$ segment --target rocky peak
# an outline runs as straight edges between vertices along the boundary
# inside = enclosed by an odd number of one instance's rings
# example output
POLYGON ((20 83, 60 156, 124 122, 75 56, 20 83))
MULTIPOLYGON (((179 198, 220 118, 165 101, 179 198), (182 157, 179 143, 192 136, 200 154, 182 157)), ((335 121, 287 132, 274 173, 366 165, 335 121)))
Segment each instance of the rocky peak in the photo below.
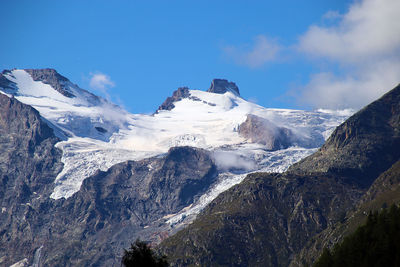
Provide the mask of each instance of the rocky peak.
POLYGON ((7 92, 10 90, 14 90, 16 89, 16 85, 15 83, 11 81, 6 78, 5 74, 10 74, 10 71, 8 70, 3 70, 0 74, 0 88, 7 92))
POLYGON ((155 113, 157 113, 161 110, 171 110, 175 107, 174 103, 190 96, 189 89, 188 87, 181 87, 174 91, 172 96, 167 98, 159 107, 155 113))
POLYGON ((223 94, 229 91, 239 96, 240 96, 239 89, 235 83, 233 82, 229 82, 228 80, 224 79, 213 79, 210 87, 207 91, 208 92, 223 94))
POLYGON ((40 81, 46 84, 47 84, 51 85, 54 89, 65 96, 71 98, 76 96, 70 92, 69 85, 71 84, 69 80, 63 76, 58 73, 55 69, 45 68, 47 69, 25 69, 26 72, 29 73, 34 81, 40 81))

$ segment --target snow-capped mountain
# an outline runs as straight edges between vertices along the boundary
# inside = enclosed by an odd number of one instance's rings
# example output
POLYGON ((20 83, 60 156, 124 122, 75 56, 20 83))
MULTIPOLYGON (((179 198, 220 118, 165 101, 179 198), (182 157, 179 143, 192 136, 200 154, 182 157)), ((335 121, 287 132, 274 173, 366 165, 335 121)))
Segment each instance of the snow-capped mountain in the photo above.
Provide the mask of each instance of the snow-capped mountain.
POLYGON ((119 107, 78 87, 52 69, 28 70, 3 71, 0 75, 0 147, 1 208, 0 219, 0 265, 17 263, 35 264, 46 266, 87 266, 88 260, 97 266, 119 266, 120 252, 137 237, 157 243, 194 220, 199 213, 222 192, 239 183, 252 171, 282 172, 294 163, 315 151, 324 141, 332 130, 352 112, 309 111, 265 108, 247 101, 240 96, 239 88, 232 82, 215 78, 207 91, 193 90, 183 87, 178 89, 160 105, 153 115, 131 114, 119 107))
POLYGON ((50 125, 61 140, 56 146, 63 151, 62 161, 65 167, 58 176, 52 198, 67 198, 78 191, 83 180, 93 174, 99 169, 104 171, 113 165, 128 160, 138 160, 166 153, 169 148, 179 146, 192 146, 213 151, 215 161, 221 172, 219 182, 203 197, 208 201, 203 201, 202 206, 224 190, 241 181, 244 173, 259 170, 281 172, 295 162, 314 152, 325 140, 334 128, 351 115, 352 111, 308 111, 265 108, 241 98, 238 87, 234 83, 218 79, 213 80, 209 91, 192 90, 181 88, 174 92, 173 96, 167 99, 153 115, 131 114, 106 100, 78 87, 52 69, 36 70, 15 69, 10 71, 4 71, 0 76, 0 91, 38 110, 40 114, 50 125), (279 139, 282 133, 289 133, 284 146, 271 147, 271 139, 279 139), (262 132, 268 131, 269 135, 259 138, 242 133, 260 131, 260 126, 262 132), (256 123, 249 122, 249 118, 259 118, 256 123), (241 130, 242 124, 247 121, 246 131, 241 130))

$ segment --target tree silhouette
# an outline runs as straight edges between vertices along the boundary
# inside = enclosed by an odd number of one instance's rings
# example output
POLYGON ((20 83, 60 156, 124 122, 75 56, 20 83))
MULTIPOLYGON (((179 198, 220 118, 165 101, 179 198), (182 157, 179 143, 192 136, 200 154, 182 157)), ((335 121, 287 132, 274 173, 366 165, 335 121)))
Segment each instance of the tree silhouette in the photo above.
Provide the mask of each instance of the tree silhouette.
POLYGON ((122 258, 122 265, 126 267, 165 267, 169 266, 165 254, 160 256, 155 253, 147 243, 137 239, 131 246, 129 250, 124 250, 124 254, 122 258))

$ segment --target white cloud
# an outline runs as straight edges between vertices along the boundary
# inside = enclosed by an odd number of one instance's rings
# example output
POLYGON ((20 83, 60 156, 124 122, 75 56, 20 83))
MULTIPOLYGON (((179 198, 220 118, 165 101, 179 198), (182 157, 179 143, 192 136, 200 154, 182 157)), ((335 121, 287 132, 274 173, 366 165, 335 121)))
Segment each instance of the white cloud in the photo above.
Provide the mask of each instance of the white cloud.
POLYGON ((263 35, 255 36, 254 44, 250 45, 234 46, 227 46, 223 48, 224 54, 229 58, 233 60, 236 64, 241 65, 247 66, 253 68, 257 68, 263 66, 265 63, 273 61, 277 59, 278 54, 281 50, 281 46, 274 40, 270 39, 263 35))
POLYGON ((341 18, 342 16, 339 12, 334 10, 331 10, 329 11, 323 15, 323 19, 328 20, 333 20, 341 18))
POLYGON ((115 84, 108 75, 101 73, 91 73, 90 76, 90 83, 89 83, 91 88, 99 91, 107 95, 108 95, 107 90, 110 88, 115 86, 115 84))
POLYGON ((365 0, 355 2, 346 14, 339 16, 331 11, 324 17, 339 17, 338 23, 331 27, 311 26, 305 34, 301 36, 298 46, 298 50, 316 60, 328 61, 339 69, 334 74, 333 70, 312 75, 309 83, 303 87, 299 95, 300 101, 318 107, 336 108, 349 107, 358 108, 377 98, 400 82, 400 22, 398 15, 400 4, 400 0, 365 0))
POLYGON ((249 160, 234 152, 218 151, 217 151, 213 153, 213 157, 215 162, 219 169, 227 171, 231 169, 238 169, 250 171, 255 169, 255 164, 254 162, 249 160))

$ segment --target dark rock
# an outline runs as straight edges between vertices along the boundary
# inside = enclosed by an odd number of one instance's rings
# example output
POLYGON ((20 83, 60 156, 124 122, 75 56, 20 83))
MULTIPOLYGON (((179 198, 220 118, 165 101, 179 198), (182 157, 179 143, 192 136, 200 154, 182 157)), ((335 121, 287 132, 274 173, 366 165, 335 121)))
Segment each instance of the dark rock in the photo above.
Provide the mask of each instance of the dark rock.
POLYGON ((210 88, 206 91, 209 92, 223 94, 229 91, 239 96, 240 96, 239 89, 235 83, 233 82, 228 82, 228 80, 224 79, 213 79, 210 88))
POLYGON ((8 93, 9 91, 14 92, 17 88, 16 84, 13 82, 7 79, 4 75, 4 74, 8 74, 11 72, 8 70, 4 70, 0 75, 0 88, 2 88, 2 90, 8 93))
MULTIPOLYGON (((25 258, 31 258, 35 250, 42 245, 39 237, 48 229, 43 228, 41 212, 44 206, 48 207, 52 205, 48 201, 54 186, 54 180, 62 168, 61 157, 61 151, 53 146, 60 140, 55 137, 51 128, 41 120, 39 113, 33 108, 5 95, 0 94, 0 200, 1 207, 0 220, 0 266, 8 266, 25 258)), ((45 212, 49 212, 46 207, 45 212)))
POLYGON ((79 192, 62 202, 61 206, 53 210, 54 216, 51 222, 52 237, 43 248, 43 266, 119 266, 122 251, 139 236, 148 240, 153 233, 157 233, 162 220, 157 223, 163 216, 175 213, 189 205, 207 189, 216 177, 216 168, 208 152, 201 149, 186 147, 171 148, 165 157, 161 158, 157 157, 138 161, 129 161, 115 165, 105 172, 99 172, 93 176, 85 179, 79 192))
POLYGON ((400 156, 400 85, 399 85, 379 99, 365 107, 351 117, 342 124, 338 126, 324 145, 315 153, 290 167, 288 171, 296 173, 320 173, 329 172, 352 177, 352 182, 356 182, 361 184, 366 187, 370 186, 374 179, 398 160, 400 156))
POLYGON ((330 176, 301 176, 289 174, 272 174, 260 173, 250 175, 240 184, 221 194, 205 209, 191 225, 161 243, 159 249, 168 256, 173 266, 287 266, 292 255, 303 247, 304 242, 333 223, 340 212, 347 209, 354 201, 360 197, 361 190, 336 181, 330 176))
POLYGON ((157 113, 161 110, 171 110, 175 107, 174 103, 190 96, 189 89, 190 88, 185 87, 181 87, 174 91, 172 97, 168 97, 159 107, 155 113, 157 113))
POLYGON ((358 227, 366 222, 367 216, 370 212, 376 212, 381 211, 382 208, 389 207, 393 204, 398 205, 400 202, 400 160, 399 160, 377 178, 368 190, 350 211, 341 215, 341 219, 335 224, 328 227, 323 231, 317 235, 313 237, 293 259, 290 266, 304 266, 304 263, 312 264, 322 253, 324 247, 332 249, 335 245, 343 241, 345 237, 355 232, 358 227))
POLYGON ((25 69, 25 71, 29 73, 34 81, 40 81, 46 84, 47 84, 51 85, 54 89, 65 96, 71 98, 76 96, 70 91, 69 86, 70 81, 66 78, 58 73, 56 70, 52 69, 25 69))
POLYGON ((254 143, 264 144, 267 150, 272 150, 284 149, 288 147, 293 143, 290 141, 294 140, 294 136, 292 132, 288 129, 283 127, 278 127, 268 120, 257 116, 252 114, 248 114, 246 121, 242 123, 239 127, 239 135, 249 140, 254 143))

